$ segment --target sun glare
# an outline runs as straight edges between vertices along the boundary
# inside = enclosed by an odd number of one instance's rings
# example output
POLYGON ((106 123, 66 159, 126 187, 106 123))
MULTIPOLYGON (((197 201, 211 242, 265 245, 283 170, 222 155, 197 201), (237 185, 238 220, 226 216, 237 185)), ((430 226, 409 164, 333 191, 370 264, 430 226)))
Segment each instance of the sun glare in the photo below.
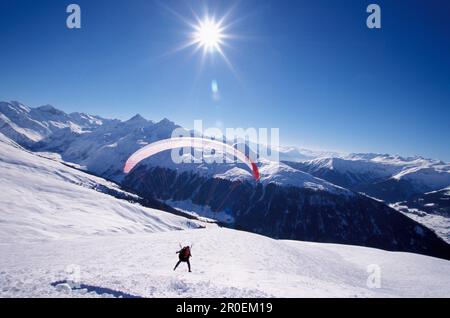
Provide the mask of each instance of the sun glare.
POLYGON ((173 52, 175 52, 193 47, 193 53, 200 51, 202 52, 202 66, 207 57, 208 56, 212 56, 216 53, 223 59, 231 71, 236 74, 236 73, 232 64, 226 55, 225 49, 231 47, 229 42, 236 38, 236 35, 230 34, 229 29, 233 22, 227 22, 231 12, 230 10, 218 20, 214 15, 205 14, 203 18, 201 18, 193 12, 195 20, 193 21, 188 20, 177 14, 178 17, 190 27, 187 40, 173 52))
POLYGON ((193 34, 193 40, 196 44, 204 49, 204 51, 208 51, 211 52, 216 50, 220 52, 220 45, 223 44, 223 40, 224 36, 222 27, 221 27, 220 23, 215 22, 214 19, 209 18, 205 18, 204 20, 199 22, 199 24, 195 27, 195 31, 193 34))

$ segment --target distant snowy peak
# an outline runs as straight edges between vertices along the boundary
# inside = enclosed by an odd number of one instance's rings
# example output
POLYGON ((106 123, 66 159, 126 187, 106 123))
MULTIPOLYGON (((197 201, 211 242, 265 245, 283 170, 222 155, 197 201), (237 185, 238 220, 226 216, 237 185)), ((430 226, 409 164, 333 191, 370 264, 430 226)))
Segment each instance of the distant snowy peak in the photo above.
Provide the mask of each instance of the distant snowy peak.
POLYGON ((104 119, 98 116, 95 116, 83 113, 75 112, 76 113, 72 113, 69 115, 71 119, 75 122, 82 123, 87 126, 102 126, 104 123, 104 119))
POLYGON ((271 183, 283 186, 291 186, 310 189, 312 190, 329 192, 337 194, 343 194, 350 195, 353 193, 346 189, 340 187, 301 171, 282 163, 270 162, 264 162, 260 168, 261 182, 266 185, 271 183))
POLYGON ((450 165, 438 164, 440 165, 425 165, 406 169, 395 175, 392 179, 399 180, 406 180, 412 182, 416 187, 425 192, 431 189, 440 189, 446 187, 450 185, 450 165))
MULTIPOLYGON (((379 166, 378 167, 382 166, 393 172, 391 176, 392 179, 398 181, 402 180, 410 182, 416 191, 423 192, 433 189, 439 189, 450 185, 450 165, 438 160, 428 159, 418 156, 405 158, 400 156, 382 155, 373 155, 367 162, 373 163, 379 166)), ((353 157, 353 160, 358 160, 357 157, 353 157)))
MULTIPOLYGON (((265 185, 274 184, 284 187, 289 187, 289 186, 308 189, 316 191, 323 191, 335 194, 346 195, 353 195, 353 192, 330 183, 324 180, 314 177, 309 174, 293 168, 285 164, 267 161, 264 161, 259 164, 260 180, 261 184, 265 185)), ((215 174, 213 177, 233 181, 246 181, 255 182, 254 178, 249 170, 238 167, 232 167, 224 172, 215 174)))
POLYGON ((327 169, 331 170, 335 170, 344 173, 350 172, 353 173, 365 173, 369 172, 379 174, 382 176, 388 176, 393 174, 397 171, 397 166, 393 165, 383 162, 379 162, 371 160, 352 158, 351 159, 345 158, 340 158, 332 157, 330 158, 320 158, 309 161, 305 163, 313 170, 327 169))
POLYGON ((28 113, 32 110, 30 108, 16 101, 12 101, 8 103, 6 102, 0 102, 0 111, 5 112, 14 112, 18 114, 23 113, 28 113))
MULTIPOLYGON (((82 113, 67 114, 50 105, 34 108, 30 108, 18 102, 0 102, 0 132, 26 148, 39 151, 59 153, 64 160, 75 163, 96 174, 119 181, 123 178, 122 167, 127 158, 138 149, 157 140, 170 138, 174 130, 181 127, 166 118, 158 122, 151 121, 138 114, 126 121, 106 119, 82 113)), ((449 170, 447 165, 441 162, 419 157, 405 158, 383 154, 345 154, 333 152, 309 150, 295 147, 276 147, 281 161, 290 162, 278 165, 276 170, 272 164, 262 159, 260 163, 262 182, 334 191, 342 187, 371 194, 373 192, 353 186, 365 185, 387 180, 396 181, 405 180, 421 191, 431 191, 450 185, 448 181, 449 170)), ((248 171, 239 165, 200 165, 177 165, 174 170, 195 172, 232 180, 245 180, 249 178, 248 171)), ((152 166, 175 168, 167 156, 162 156, 150 161, 152 166)))
POLYGON ((157 121, 157 125, 164 126, 176 126, 176 124, 172 121, 167 118, 164 118, 158 122, 157 121))
POLYGON ((358 160, 369 161, 377 163, 384 164, 400 166, 414 166, 423 165, 442 164, 446 164, 442 162, 442 161, 424 158, 420 156, 404 157, 397 155, 382 154, 370 153, 353 153, 346 156, 342 157, 343 159, 350 160, 358 160))
MULTIPOLYGON (((164 119, 156 123, 146 119, 139 114, 126 121, 119 121, 109 122, 92 130, 88 133, 81 135, 75 135, 69 131, 62 131, 44 140, 39 151, 52 151, 60 153, 65 160, 76 163, 97 174, 118 181, 124 176, 122 172, 125 163, 129 156, 142 147, 158 140, 170 138, 172 131, 179 127, 174 123, 166 119, 164 119)), ((165 157, 163 163, 167 161, 165 157)))
POLYGON ((242 168, 236 167, 234 167, 222 173, 218 173, 213 175, 214 178, 222 179, 232 181, 230 182, 243 181, 249 181, 253 180, 254 177, 252 175, 249 171, 242 168))
POLYGON ((19 143, 25 146, 29 147, 42 140, 50 136, 56 132, 63 129, 68 129, 76 133, 80 133, 94 129, 104 124, 105 120, 99 117, 78 113, 68 114, 50 105, 46 105, 35 108, 30 108, 20 103, 14 102, 0 102, 0 132, 19 143))
POLYGON ((368 172, 377 174, 381 177, 395 177, 399 179, 403 176, 416 171, 429 168, 435 169, 441 171, 448 171, 449 165, 437 160, 427 159, 420 157, 413 157, 405 158, 397 156, 374 154, 351 154, 344 157, 338 157, 320 158, 307 161, 304 163, 312 170, 317 170, 324 169, 335 170, 344 173, 348 172, 355 173, 368 173, 368 172))
POLYGON ((301 152, 299 148, 295 147, 280 147, 277 149, 272 149, 272 151, 278 151, 278 153, 280 160, 285 161, 291 161, 295 162, 313 159, 314 158, 316 158, 310 154, 305 154, 301 152))
POLYGON ((67 115, 62 111, 57 109, 51 105, 44 105, 33 109, 36 111, 42 113, 46 113, 52 116, 61 116, 63 117, 67 115))
POLYGON ((302 148, 290 146, 280 146, 271 150, 277 152, 281 161, 286 161, 299 162, 306 161, 318 158, 339 157, 347 156, 346 154, 337 152, 329 151, 313 150, 302 148))
POLYGON ((145 125, 149 123, 151 123, 139 114, 137 114, 125 122, 128 124, 138 124, 145 125))
POLYGON ((346 156, 338 158, 334 157, 324 158, 319 158, 307 161, 294 163, 288 162, 290 166, 332 183, 352 190, 358 192, 362 192, 372 197, 389 202, 405 201, 415 195, 444 188, 450 186, 450 165, 441 161, 417 157, 405 157, 380 154, 350 154, 346 156))

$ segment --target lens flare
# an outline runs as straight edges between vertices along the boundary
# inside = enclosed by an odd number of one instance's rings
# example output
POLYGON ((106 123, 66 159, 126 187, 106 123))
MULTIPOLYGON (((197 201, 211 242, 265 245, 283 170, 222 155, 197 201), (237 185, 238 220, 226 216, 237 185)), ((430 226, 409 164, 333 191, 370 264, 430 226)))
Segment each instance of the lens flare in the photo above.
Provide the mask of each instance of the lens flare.
POLYGON ((217 94, 219 93, 219 89, 218 82, 215 80, 214 79, 211 83, 211 89, 212 93, 216 95, 217 94))

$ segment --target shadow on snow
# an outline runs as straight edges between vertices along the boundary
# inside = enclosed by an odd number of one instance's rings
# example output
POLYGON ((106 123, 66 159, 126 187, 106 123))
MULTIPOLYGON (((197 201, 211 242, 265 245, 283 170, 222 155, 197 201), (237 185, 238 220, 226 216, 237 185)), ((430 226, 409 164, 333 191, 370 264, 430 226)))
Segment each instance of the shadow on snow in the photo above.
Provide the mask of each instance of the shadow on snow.
MULTIPOLYGON (((142 297, 138 296, 119 291, 107 288, 96 286, 84 284, 78 284, 77 286, 73 287, 71 287, 71 290, 75 291, 80 290, 86 290, 88 294, 89 293, 93 292, 99 295, 105 295, 103 294, 112 295, 113 297, 120 298, 140 298, 142 297)), ((56 287, 59 285, 64 284, 71 285, 66 281, 59 281, 51 283, 51 286, 56 287)))

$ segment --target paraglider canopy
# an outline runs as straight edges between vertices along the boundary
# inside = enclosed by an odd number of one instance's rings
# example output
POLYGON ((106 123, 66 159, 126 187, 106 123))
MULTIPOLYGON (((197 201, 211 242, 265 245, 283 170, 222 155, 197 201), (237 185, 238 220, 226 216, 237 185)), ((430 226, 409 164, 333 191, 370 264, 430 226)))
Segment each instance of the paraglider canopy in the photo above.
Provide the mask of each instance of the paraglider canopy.
POLYGON ((137 164, 143 160, 163 151, 180 148, 210 148, 221 151, 235 157, 247 165, 252 172, 255 179, 259 182, 260 176, 259 171, 256 163, 251 160, 245 153, 225 143, 207 138, 191 137, 178 137, 157 141, 142 148, 129 157, 124 167, 124 173, 127 174, 132 171, 137 164))

